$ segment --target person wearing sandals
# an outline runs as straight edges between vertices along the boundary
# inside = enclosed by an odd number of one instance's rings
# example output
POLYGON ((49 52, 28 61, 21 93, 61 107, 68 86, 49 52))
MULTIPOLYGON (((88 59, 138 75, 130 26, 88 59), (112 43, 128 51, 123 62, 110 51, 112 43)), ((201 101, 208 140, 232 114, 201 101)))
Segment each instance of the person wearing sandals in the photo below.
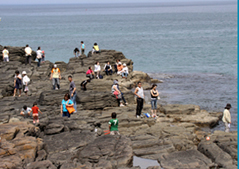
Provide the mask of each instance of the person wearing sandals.
POLYGON ((157 101, 159 94, 157 88, 156 90, 157 86, 158 85, 154 84, 153 83, 152 88, 150 91, 151 97, 151 107, 152 117, 157 118, 157 101))
POLYGON ((22 77, 18 70, 15 71, 14 84, 14 89, 15 87, 14 92, 14 96, 13 94, 14 98, 17 92, 18 89, 19 91, 19 98, 21 96, 22 82, 22 77))
POLYGON ((64 99, 62 100, 61 109, 61 113, 62 117, 66 117, 70 118, 71 115, 68 111, 66 107, 67 106, 74 106, 73 102, 74 101, 70 100, 70 95, 71 94, 67 93, 64 95, 64 99))

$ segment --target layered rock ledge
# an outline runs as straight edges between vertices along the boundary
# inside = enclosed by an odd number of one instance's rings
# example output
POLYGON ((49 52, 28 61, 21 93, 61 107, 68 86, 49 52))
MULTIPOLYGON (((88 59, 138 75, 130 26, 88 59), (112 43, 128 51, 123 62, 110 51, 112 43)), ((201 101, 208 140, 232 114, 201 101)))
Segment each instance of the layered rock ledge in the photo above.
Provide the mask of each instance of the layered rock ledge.
MULTIPOLYGON (((21 169, 88 169, 101 169, 140 168, 133 165, 133 156, 157 160, 163 169, 174 169, 181 168, 186 169, 199 168, 203 169, 220 168, 237 169, 237 132, 226 133, 222 131, 217 131, 210 133, 202 131, 201 127, 214 127, 222 117, 222 112, 209 113, 196 105, 158 105, 158 120, 146 117, 139 119, 135 118, 135 103, 132 91, 138 81, 143 82, 143 88, 148 89, 152 83, 160 83, 158 79, 153 79, 144 72, 133 71, 133 62, 125 57, 122 52, 111 50, 102 50, 101 54, 84 56, 77 58, 71 58, 68 63, 62 62, 56 62, 62 73, 61 90, 53 90, 49 77, 53 63, 47 61, 38 68, 35 63, 25 66, 24 61, 24 48, 18 47, 9 47, 10 57, 10 63, 1 62, 0 67, 1 74, 0 81, 1 90, 0 103, 0 168, 21 169), (95 79, 87 85, 87 91, 80 91, 80 83, 86 79, 85 74, 89 66, 93 66, 96 61, 100 62, 101 68, 108 60, 113 65, 118 58, 129 67, 130 74, 127 80, 116 75, 106 76, 102 79, 95 79), (71 118, 62 118, 60 114, 60 104, 64 94, 68 92, 69 84, 67 78, 69 74, 73 75, 77 90, 78 113, 73 114, 71 118), (31 80, 29 87, 31 96, 13 97, 13 80, 15 70, 26 71, 31 80), (33 126, 31 118, 24 118, 19 115, 22 106, 26 104, 30 107, 34 101, 37 101, 42 112, 39 124, 33 126), (118 79, 121 88, 129 105, 119 108, 116 98, 111 94, 111 86, 114 79, 118 79), (120 136, 104 135, 104 130, 108 130, 108 124, 112 112, 116 112, 119 123, 120 136), (205 140, 206 136, 210 136, 210 140, 205 140)), ((150 112, 150 105, 145 104, 143 112, 150 112)), ((161 168, 158 166, 151 166, 150 168, 161 168)))

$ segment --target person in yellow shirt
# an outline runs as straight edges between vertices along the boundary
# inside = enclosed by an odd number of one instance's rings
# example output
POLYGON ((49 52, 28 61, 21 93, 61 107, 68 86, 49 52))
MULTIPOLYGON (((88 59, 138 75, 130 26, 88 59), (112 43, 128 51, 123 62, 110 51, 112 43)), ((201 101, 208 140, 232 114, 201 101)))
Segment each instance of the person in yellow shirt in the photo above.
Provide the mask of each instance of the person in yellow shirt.
POLYGON ((53 88, 53 90, 58 89, 60 89, 60 86, 59 79, 61 79, 60 69, 56 67, 58 66, 55 64, 53 70, 52 68, 50 80, 52 80, 53 88), (57 88, 55 87, 57 84, 57 88))
POLYGON ((94 43, 93 49, 92 50, 92 54, 96 53, 100 53, 100 51, 99 47, 97 43, 94 43))
POLYGON ((229 132, 230 127, 231 123, 231 118, 230 111, 229 111, 231 107, 231 104, 228 103, 225 108, 224 112, 223 113, 222 121, 224 122, 225 126, 225 132, 229 132))

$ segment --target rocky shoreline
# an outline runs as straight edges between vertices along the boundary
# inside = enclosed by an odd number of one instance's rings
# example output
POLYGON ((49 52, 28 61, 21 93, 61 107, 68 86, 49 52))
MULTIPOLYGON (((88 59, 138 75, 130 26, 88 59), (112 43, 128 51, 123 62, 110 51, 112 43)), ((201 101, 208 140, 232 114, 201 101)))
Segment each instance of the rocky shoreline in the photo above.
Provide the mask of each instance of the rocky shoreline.
MULTIPOLYGON (((132 90, 138 81, 143 82, 144 89, 149 89, 152 83, 160 83, 161 81, 151 78, 145 72, 133 71, 133 62, 125 57, 122 52, 111 50, 102 50, 101 55, 84 55, 79 58, 71 58, 68 63, 62 62, 56 62, 62 73, 61 90, 53 90, 49 77, 53 63, 46 61, 41 67, 37 67, 37 63, 25 66, 24 47, 8 47, 10 54, 10 63, 1 62, 0 67, 2 75, 0 79, 0 101, 1 108, 0 119, 0 168, 23 169, 100 169, 141 168, 133 165, 133 156, 157 160, 163 169, 174 169, 178 168, 188 169, 199 168, 203 169, 220 168, 237 169, 237 132, 226 133, 222 131, 217 131, 210 133, 201 130, 201 127, 214 127, 221 118, 222 112, 209 113, 196 105, 158 105, 158 119, 147 118, 135 119, 135 104, 132 90), (93 66, 96 61, 100 62, 101 68, 108 60, 113 65, 118 58, 129 67, 129 76, 127 80, 116 75, 106 76, 102 79, 95 79, 87 85, 87 91, 80 91, 80 83, 86 79, 85 74, 89 66, 93 66), (68 92, 69 84, 67 78, 69 74, 73 75, 77 90, 78 113, 73 114, 71 118, 62 118, 60 114, 60 104, 64 94, 68 92), (13 79, 15 70, 26 71, 31 80, 29 87, 31 96, 13 97, 13 79), (31 106, 34 101, 38 102, 39 107, 43 113, 40 117, 40 123, 34 126, 30 117, 25 119, 19 114, 23 105, 31 106), (115 78, 119 79, 119 85, 129 105, 124 107, 117 107, 118 103, 111 93, 111 86, 115 78), (120 136, 104 135, 104 130, 108 130, 108 123, 112 111, 118 114, 120 136), (205 140, 206 136, 210 136, 210 140, 205 140)), ((150 112, 150 105, 145 105, 142 112, 150 112)), ((152 166, 148 169, 156 169, 160 166, 152 166)), ((36 57, 34 52, 32 60, 36 57)), ((4 49, 0 45, 0 50, 4 49)))

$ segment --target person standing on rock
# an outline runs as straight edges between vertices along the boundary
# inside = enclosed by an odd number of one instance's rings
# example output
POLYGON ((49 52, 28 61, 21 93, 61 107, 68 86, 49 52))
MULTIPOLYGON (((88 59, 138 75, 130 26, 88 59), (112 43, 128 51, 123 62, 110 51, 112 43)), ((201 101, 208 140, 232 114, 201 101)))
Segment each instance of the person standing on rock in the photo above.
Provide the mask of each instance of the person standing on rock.
POLYGON ((42 56, 41 46, 40 48, 39 46, 36 53, 37 55, 38 62, 37 66, 40 67, 42 56))
POLYGON ((118 122, 119 124, 117 117, 116 119, 117 115, 114 111, 111 115, 112 119, 109 121, 109 125, 110 135, 120 135, 119 131, 118 130, 118 122))
POLYGON ((85 50, 85 45, 83 41, 81 41, 81 49, 80 47, 81 51, 81 55, 83 55, 85 50))
POLYGON ((45 52, 46 51, 42 50, 42 63, 46 62, 45 61, 45 56, 46 58, 45 53, 45 52))
POLYGON ((8 51, 6 46, 4 46, 4 50, 2 51, 3 59, 4 62, 9 62, 9 51, 8 51))
POLYGON ((23 81, 23 91, 26 95, 27 97, 27 93, 29 90, 28 85, 30 81, 29 77, 26 75, 26 71, 23 71, 22 74, 23 78, 22 83, 23 81))
POLYGON ((52 69, 51 74, 50 80, 52 80, 53 88, 53 90, 58 89, 60 89, 60 81, 59 81, 61 78, 60 69, 56 67, 58 66, 55 64, 54 63, 54 68, 52 69), (57 88, 55 87, 57 84, 57 88))
POLYGON ((142 83, 140 82, 138 82, 138 87, 136 88, 134 93, 137 97, 137 103, 136 112, 136 116, 137 118, 142 117, 141 113, 143 108, 144 98, 145 97, 143 88, 142 87, 142 83))
POLYGON ((34 101, 32 109, 28 114, 29 116, 32 111, 33 120, 33 124, 37 123, 35 122, 39 123, 39 116, 38 112, 40 112, 42 115, 42 113, 38 107, 37 108, 37 103, 35 102, 34 101))
POLYGON ((25 64, 26 66, 28 62, 30 66, 31 64, 31 63, 32 50, 29 46, 28 44, 27 44, 25 49, 26 61, 25 59, 25 64))
POLYGON ((21 96, 22 82, 22 77, 18 70, 15 71, 14 84, 14 95, 13 96, 14 98, 17 92, 18 89, 19 91, 19 98, 21 96))
POLYGON ((70 94, 68 93, 66 93, 63 100, 62 99, 61 110, 62 117, 66 117, 70 118, 71 115, 68 111, 66 107, 67 106, 74 106, 73 102, 70 100, 70 94))
POLYGON ((152 117, 157 118, 157 101, 159 94, 157 88, 156 90, 157 86, 158 85, 154 84, 153 83, 152 88, 150 91, 151 97, 151 109, 152 117))
POLYGON ((69 78, 68 79, 70 83, 69 89, 70 97, 70 98, 72 101, 74 105, 75 112, 74 113, 78 112, 77 111, 76 96, 77 98, 76 87, 71 75, 67 77, 69 78))
POLYGON ((224 112, 223 113, 222 121, 224 122, 225 126, 225 132, 229 132, 230 127, 231 123, 231 118, 230 111, 229 111, 231 107, 231 104, 228 103, 225 108, 224 112))

